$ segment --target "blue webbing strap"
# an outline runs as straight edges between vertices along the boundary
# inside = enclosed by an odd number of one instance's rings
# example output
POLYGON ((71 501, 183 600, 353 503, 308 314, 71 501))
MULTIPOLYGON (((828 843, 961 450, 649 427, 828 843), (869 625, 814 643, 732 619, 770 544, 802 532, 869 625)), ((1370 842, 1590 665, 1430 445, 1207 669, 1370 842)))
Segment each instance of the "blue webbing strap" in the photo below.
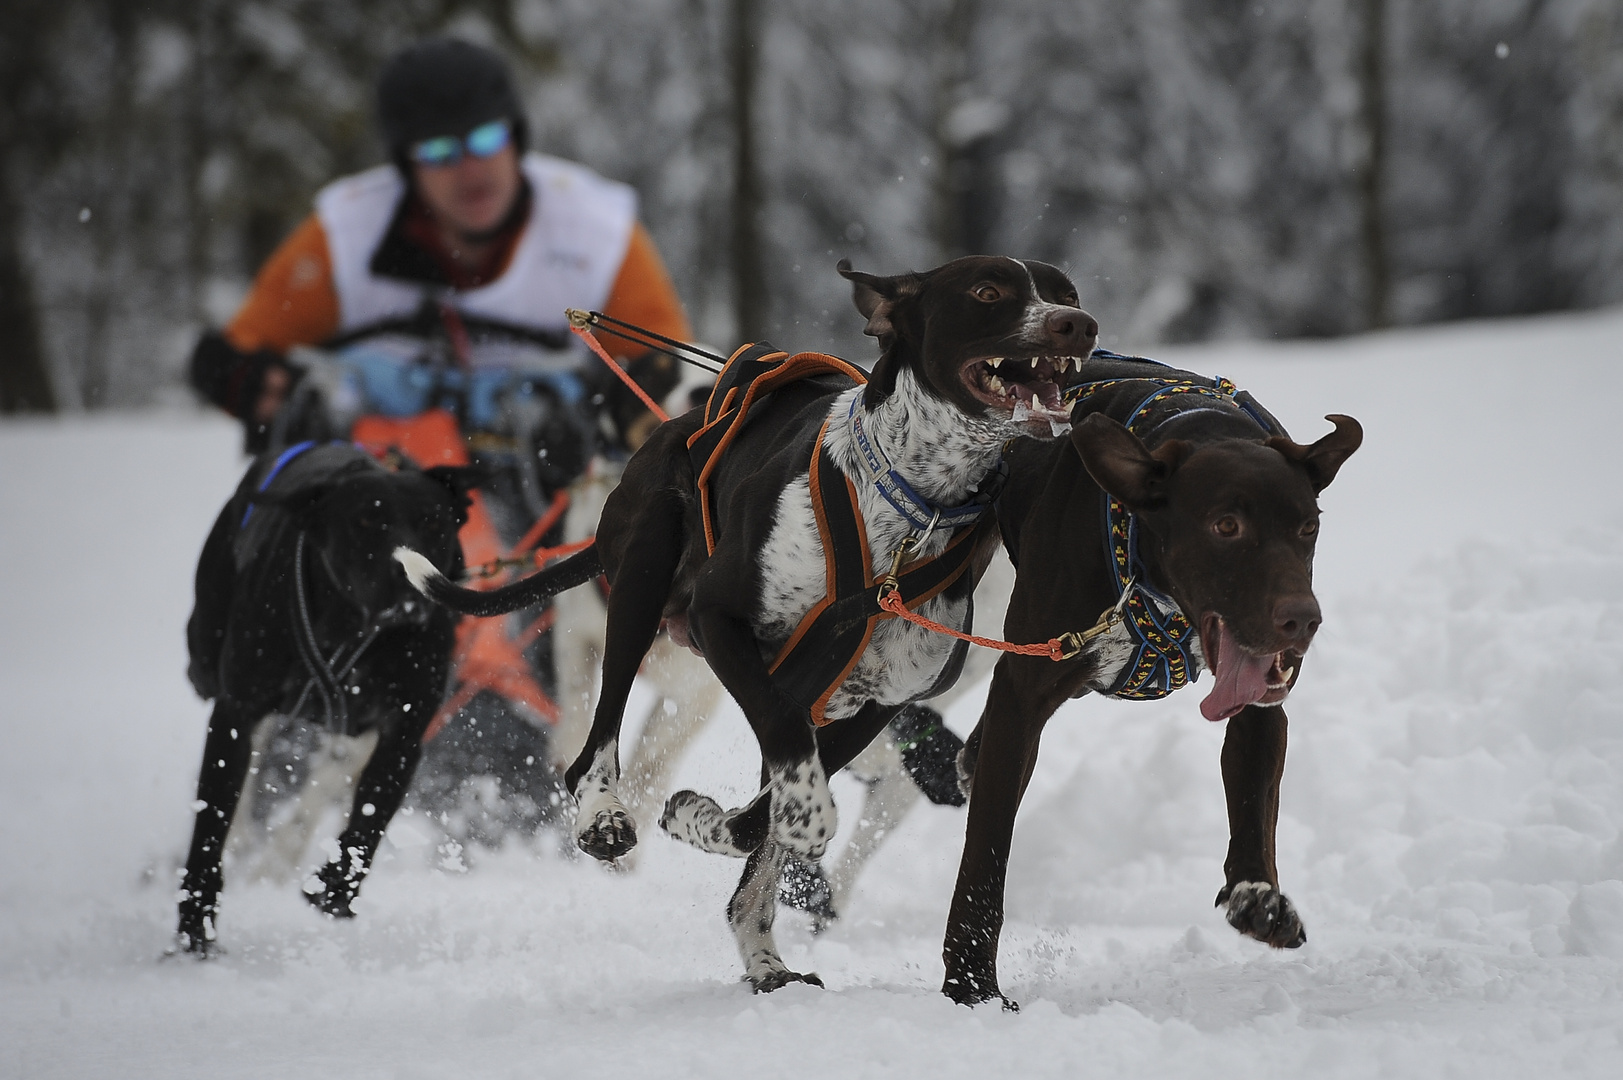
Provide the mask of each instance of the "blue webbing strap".
MULTIPOLYGON (((283 468, 295 458, 316 445, 314 440, 299 443, 289 447, 280 454, 257 488, 258 493, 264 492, 283 468)), ((255 508, 255 504, 251 500, 238 529, 246 526, 255 508)))

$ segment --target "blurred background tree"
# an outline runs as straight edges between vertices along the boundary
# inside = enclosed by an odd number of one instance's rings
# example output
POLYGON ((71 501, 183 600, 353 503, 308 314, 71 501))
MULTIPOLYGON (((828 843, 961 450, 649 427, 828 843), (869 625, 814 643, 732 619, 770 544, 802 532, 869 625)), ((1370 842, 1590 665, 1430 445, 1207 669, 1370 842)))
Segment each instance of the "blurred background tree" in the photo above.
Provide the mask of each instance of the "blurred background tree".
POLYGON ((9 0, 0 7, 0 411, 133 405, 183 395, 180 373, 198 330, 229 318, 259 262, 306 212, 321 184, 384 158, 372 124, 372 79, 389 53, 422 34, 444 31, 496 47, 511 59, 529 107, 536 145, 632 183, 703 338, 723 348, 762 334, 786 346, 869 356, 834 260, 888 273, 979 250, 1042 258, 1067 268, 1105 327, 1105 344, 1142 351, 1167 340, 1345 334, 1374 327, 1599 305, 1623 300, 1623 5, 1614 0, 1013 0, 621 0, 9 0))

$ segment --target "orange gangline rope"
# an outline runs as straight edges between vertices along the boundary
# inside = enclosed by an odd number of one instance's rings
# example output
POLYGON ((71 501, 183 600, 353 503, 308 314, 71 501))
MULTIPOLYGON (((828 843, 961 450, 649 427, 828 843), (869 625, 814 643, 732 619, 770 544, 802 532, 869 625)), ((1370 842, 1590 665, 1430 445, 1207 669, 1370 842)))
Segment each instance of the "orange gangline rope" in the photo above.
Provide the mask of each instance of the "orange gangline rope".
POLYGON ((615 361, 587 329, 572 324, 570 330, 582 339, 588 346, 640 399, 643 403, 662 423, 668 421, 669 417, 647 392, 615 361))
POLYGON ((1024 655, 1045 656, 1058 662, 1067 658, 1066 648, 1060 638, 1052 638, 1046 643, 1024 645, 963 633, 910 611, 905 605, 897 591, 890 591, 879 600, 880 606, 907 621, 933 631, 980 646, 1000 651, 1024 655))
POLYGON ((539 543, 542 538, 557 522, 570 505, 571 498, 568 489, 559 491, 542 517, 538 519, 513 547, 512 552, 515 557, 525 550, 539 543))
POLYGON ((554 559, 561 558, 580 552, 595 543, 595 535, 578 541, 550 548, 537 549, 532 556, 533 561, 536 566, 541 566, 554 559))

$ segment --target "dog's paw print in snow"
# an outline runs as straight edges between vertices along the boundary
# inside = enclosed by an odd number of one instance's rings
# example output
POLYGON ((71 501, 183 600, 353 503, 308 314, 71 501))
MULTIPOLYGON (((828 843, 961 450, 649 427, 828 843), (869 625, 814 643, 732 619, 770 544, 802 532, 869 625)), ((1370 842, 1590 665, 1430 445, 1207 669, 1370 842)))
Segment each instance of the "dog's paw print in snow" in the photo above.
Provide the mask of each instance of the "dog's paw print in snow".
POLYGON ((1217 905, 1225 908, 1225 916, 1230 925, 1244 934, 1276 948, 1297 948, 1306 942, 1305 930, 1294 907, 1285 895, 1265 882, 1242 881, 1224 889, 1218 894, 1217 905))

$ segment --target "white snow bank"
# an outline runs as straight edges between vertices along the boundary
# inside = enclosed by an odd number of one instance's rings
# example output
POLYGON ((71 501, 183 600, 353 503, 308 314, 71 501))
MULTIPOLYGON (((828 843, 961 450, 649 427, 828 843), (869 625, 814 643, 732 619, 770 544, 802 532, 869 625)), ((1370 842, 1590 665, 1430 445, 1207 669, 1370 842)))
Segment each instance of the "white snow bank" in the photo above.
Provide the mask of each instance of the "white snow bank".
MULTIPOLYGON (((452 873, 425 823, 402 819, 348 925, 319 920, 290 888, 228 888, 220 929, 231 954, 215 965, 155 962, 173 926, 171 878, 185 839, 205 711, 185 686, 183 634, 194 554, 240 470, 228 424, 177 414, 0 426, 0 1077, 277 1076, 318 1068, 333 1076, 732 1076, 760 1071, 847 1076, 1440 1076, 1618 1075, 1623 1069, 1623 648, 1623 486, 1613 476, 1623 311, 1379 335, 1345 342, 1190 349, 1165 358, 1248 386, 1305 442, 1325 432, 1324 412, 1357 415, 1368 440, 1327 493, 1317 579, 1327 621, 1290 705, 1293 732, 1279 832, 1281 877, 1309 929, 1305 948, 1280 954, 1238 937, 1212 908, 1227 838, 1217 757, 1223 730, 1198 717, 1198 692, 1148 706, 1079 700, 1054 717, 1015 840, 1002 964, 1004 987, 1026 1005, 1018 1016, 957 1008, 939 997, 939 944, 964 824, 961 812, 924 807, 875 860, 848 924, 817 940, 790 914, 779 922, 790 963, 817 969, 830 986, 753 998, 741 985, 721 911, 738 866, 670 844, 647 822, 638 872, 619 876, 559 853, 555 844, 461 855, 472 870, 452 873)), ((678 778, 737 798, 755 770, 742 720, 728 711, 678 778)), ((972 693, 950 719, 966 731, 979 707, 972 693)), ((836 784, 849 818, 856 787, 836 784)))

